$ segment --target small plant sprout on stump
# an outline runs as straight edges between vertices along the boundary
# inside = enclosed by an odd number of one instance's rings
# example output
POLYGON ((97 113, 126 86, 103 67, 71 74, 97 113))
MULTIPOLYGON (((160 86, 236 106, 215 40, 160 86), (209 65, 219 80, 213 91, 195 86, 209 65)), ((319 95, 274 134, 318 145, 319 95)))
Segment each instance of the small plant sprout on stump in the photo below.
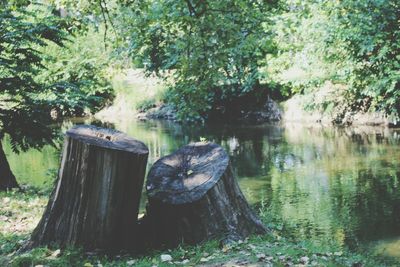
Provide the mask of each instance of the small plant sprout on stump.
POLYGON ((194 244, 214 238, 220 238, 225 242, 242 239, 253 233, 265 233, 266 229, 247 203, 233 175, 229 161, 229 157, 222 147, 213 143, 199 142, 190 144, 181 148, 174 153, 158 160, 149 171, 146 186, 148 198, 147 214, 143 222, 155 246, 161 246, 174 247, 181 243, 194 244))
POLYGON ((86 125, 72 127, 66 134, 57 184, 51 196, 44 215, 33 233, 27 248, 55 243, 62 247, 73 246, 83 247, 85 250, 111 252, 131 247, 131 243, 135 240, 135 226, 137 222, 139 203, 143 185, 148 155, 148 148, 141 142, 129 137, 125 134, 118 131, 86 125))

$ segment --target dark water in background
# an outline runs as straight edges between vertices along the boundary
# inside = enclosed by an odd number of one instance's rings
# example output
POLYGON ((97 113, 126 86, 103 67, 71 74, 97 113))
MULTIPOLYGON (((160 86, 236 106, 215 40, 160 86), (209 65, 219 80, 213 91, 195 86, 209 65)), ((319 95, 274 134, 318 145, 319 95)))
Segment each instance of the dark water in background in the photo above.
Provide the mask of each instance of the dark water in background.
MULTIPOLYGON (((266 205, 270 214, 297 230, 290 233, 298 239, 309 239, 321 242, 333 240, 339 244, 355 247, 367 244, 378 244, 381 250, 400 258, 400 129, 368 128, 329 128, 307 127, 297 124, 282 126, 263 125, 259 126, 217 125, 202 127, 197 126, 190 127, 167 122, 153 121, 148 122, 124 121, 113 126, 144 142, 149 148, 149 167, 157 159, 192 141, 198 141, 202 138, 221 144, 229 153, 233 167, 242 189, 250 203, 256 206, 266 205)), ((41 151, 31 150, 17 155, 12 152, 8 143, 4 142, 5 150, 13 170, 20 182, 40 187, 51 186, 57 169, 59 153, 55 148, 48 146, 41 151)), ((64 130, 72 126, 70 121, 63 126, 64 130)))

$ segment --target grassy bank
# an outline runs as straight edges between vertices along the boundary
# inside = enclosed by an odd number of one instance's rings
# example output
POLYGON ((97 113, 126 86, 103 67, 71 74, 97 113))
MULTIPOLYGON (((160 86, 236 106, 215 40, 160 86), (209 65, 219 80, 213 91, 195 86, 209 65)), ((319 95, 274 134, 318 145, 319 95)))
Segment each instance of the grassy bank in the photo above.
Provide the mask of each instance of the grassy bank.
POLYGON ((100 119, 113 120, 118 117, 123 116, 134 117, 139 112, 153 107, 163 100, 164 94, 166 89, 161 80, 153 76, 147 77, 142 69, 127 69, 115 75, 112 79, 112 85, 115 94, 115 98, 112 105, 104 109, 95 115, 100 119))
POLYGON ((144 255, 126 255, 122 254, 111 258, 104 256, 84 253, 78 249, 69 248, 60 250, 56 247, 50 248, 38 248, 26 253, 18 254, 17 251, 29 236, 40 218, 48 199, 48 192, 39 192, 35 190, 28 189, 25 193, 17 192, 0 193, 0 266, 87 266, 184 266, 290 266, 294 265, 303 266, 396 266, 396 261, 380 256, 361 252, 357 253, 343 249, 333 244, 316 244, 306 240, 298 241, 287 238, 283 231, 282 223, 278 223, 268 215, 267 209, 263 208, 259 210, 263 220, 271 229, 270 234, 264 236, 252 237, 246 240, 222 247, 218 241, 209 242, 196 246, 183 246, 173 250, 159 251, 151 251, 144 255), (169 260, 163 262, 162 257, 169 260))

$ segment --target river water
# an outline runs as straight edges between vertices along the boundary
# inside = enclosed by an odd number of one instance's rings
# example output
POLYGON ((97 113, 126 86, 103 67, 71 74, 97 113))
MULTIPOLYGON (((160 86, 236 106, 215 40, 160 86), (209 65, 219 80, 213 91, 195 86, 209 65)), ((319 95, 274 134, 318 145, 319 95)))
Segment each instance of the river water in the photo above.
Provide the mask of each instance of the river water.
MULTIPOLYGON (((384 254, 400 258, 400 129, 370 128, 360 128, 308 127, 300 124, 247 126, 233 125, 186 126, 169 122, 155 121, 121 121, 110 126, 125 132, 142 141, 149 147, 149 167, 157 159, 192 141, 197 141, 203 138, 221 144, 229 154, 234 171, 242 189, 249 202, 256 208, 264 206, 273 217, 293 229, 290 235, 300 240, 307 239, 322 243, 333 241, 341 246, 353 248, 368 246, 384 254)), ((20 183, 44 188, 52 186, 59 162, 59 149, 46 145, 41 151, 31 150, 18 154, 13 153, 6 139, 4 145, 10 164, 20 183)), ((74 123, 69 122, 62 127, 63 132, 74 123)))

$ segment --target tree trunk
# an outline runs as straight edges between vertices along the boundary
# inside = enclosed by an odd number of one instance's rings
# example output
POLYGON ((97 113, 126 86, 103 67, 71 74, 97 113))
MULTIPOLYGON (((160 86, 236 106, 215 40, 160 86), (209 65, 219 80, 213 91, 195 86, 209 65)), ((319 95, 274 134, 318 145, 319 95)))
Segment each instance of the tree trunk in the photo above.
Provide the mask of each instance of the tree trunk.
POLYGON ((152 235, 150 238, 151 246, 161 246, 174 247, 181 243, 194 244, 214 238, 220 238, 224 240, 237 240, 242 239, 253 233, 265 233, 266 229, 247 203, 233 175, 227 153, 218 145, 211 143, 200 143, 184 146, 174 153, 158 160, 151 169, 148 175, 146 186, 148 197, 147 215, 142 223, 152 235))
POLYGON ((1 141, 0 142, 0 191, 3 191, 8 190, 14 188, 20 188, 13 173, 12 172, 9 164, 4 151, 1 141))
POLYGON ((82 247, 86 250, 94 251, 112 252, 130 248, 135 239, 134 232, 137 221, 138 211, 148 154, 148 149, 144 144, 118 131, 85 125, 81 125, 73 128, 66 133, 58 181, 50 199, 44 215, 33 233, 31 239, 26 248, 56 243, 62 247, 69 245, 82 247))

